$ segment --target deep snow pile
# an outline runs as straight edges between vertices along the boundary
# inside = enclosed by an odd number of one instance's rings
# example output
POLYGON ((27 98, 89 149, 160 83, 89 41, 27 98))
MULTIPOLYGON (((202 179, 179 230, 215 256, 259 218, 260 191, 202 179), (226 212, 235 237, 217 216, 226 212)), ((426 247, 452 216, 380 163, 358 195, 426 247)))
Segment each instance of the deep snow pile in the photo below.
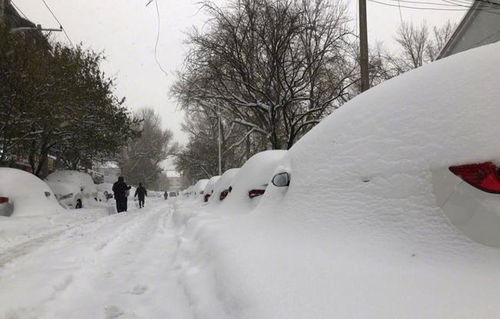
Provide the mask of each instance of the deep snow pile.
POLYGON ((0 167, 0 196, 9 198, 9 202, 14 205, 13 217, 54 214, 64 210, 58 203, 50 187, 43 181, 33 174, 20 170, 16 169, 0 167))
POLYGON ((209 181, 208 179, 201 179, 194 185, 191 191, 195 193, 193 194, 197 196, 202 194, 205 188, 209 181))
POLYGON ((185 236, 197 242, 183 248, 192 250, 190 259, 197 260, 202 255, 211 261, 195 275, 198 279, 211 278, 218 298, 212 302, 222 304, 227 318, 493 318, 500 317, 500 251, 471 241, 449 222, 436 202, 431 181, 433 170, 458 164, 500 160, 500 113, 499 102, 500 43, 465 52, 420 68, 384 83, 355 98, 313 129, 290 150, 275 171, 288 171, 291 175, 290 187, 279 188, 269 185, 258 208, 250 214, 209 214, 189 201, 179 204, 177 222, 186 229, 185 236))
POLYGON ((60 170, 50 174, 46 178, 47 182, 56 194, 63 196, 70 193, 77 194, 81 194, 83 205, 85 207, 100 207, 104 205, 98 201, 98 190, 90 175, 83 172, 68 170, 60 170))
POLYGON ((279 150, 270 150, 262 152, 256 154, 249 159, 244 164, 233 178, 231 182, 231 192, 222 203, 220 209, 227 211, 231 211, 234 213, 242 213, 247 212, 256 207, 262 197, 260 196, 253 198, 249 198, 249 191, 254 190, 265 190, 269 183, 274 171, 285 155, 287 151, 279 150))
POLYGON ((225 171, 215 184, 214 187, 213 191, 214 195, 210 197, 209 202, 209 206, 211 207, 215 207, 219 206, 222 202, 221 200, 220 202, 220 196, 221 192, 228 189, 232 182, 234 177, 238 173, 239 169, 240 168, 233 168, 226 171, 225 171))
POLYGON ((222 176, 214 176, 210 178, 203 191, 205 197, 207 194, 212 195, 214 192, 215 185, 220 178, 222 176))

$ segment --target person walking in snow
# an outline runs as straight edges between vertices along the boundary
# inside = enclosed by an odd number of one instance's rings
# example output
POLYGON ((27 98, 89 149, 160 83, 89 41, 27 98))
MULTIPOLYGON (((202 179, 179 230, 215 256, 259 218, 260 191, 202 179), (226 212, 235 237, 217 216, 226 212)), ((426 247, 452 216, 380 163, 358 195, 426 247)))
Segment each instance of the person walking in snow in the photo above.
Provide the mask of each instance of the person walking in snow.
POLYGON ((132 186, 128 186, 124 181, 124 179, 121 175, 118 179, 118 181, 114 183, 112 188, 116 202, 116 206, 117 210, 118 213, 122 212, 127 211, 127 199, 128 193, 132 186))
POLYGON ((142 183, 139 183, 139 187, 136 190, 134 197, 137 196, 139 201, 139 208, 145 207, 144 206, 145 200, 145 196, 147 196, 147 192, 145 188, 143 187, 142 183))

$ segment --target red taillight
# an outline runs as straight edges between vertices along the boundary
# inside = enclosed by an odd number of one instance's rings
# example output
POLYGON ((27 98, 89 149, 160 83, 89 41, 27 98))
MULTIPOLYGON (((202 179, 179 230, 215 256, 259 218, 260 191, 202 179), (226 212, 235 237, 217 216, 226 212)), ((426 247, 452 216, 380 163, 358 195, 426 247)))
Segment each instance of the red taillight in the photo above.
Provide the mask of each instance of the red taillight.
POLYGON ((457 166, 453 166, 449 168, 450 171, 461 178, 466 182, 471 185, 477 188, 486 192, 493 193, 500 193, 500 169, 496 165, 491 162, 485 162, 487 163, 474 164, 470 164, 457 166))
POLYGON ((9 202, 9 198, 7 197, 0 197, 0 204, 3 203, 7 203, 9 202))
POLYGON ((255 190, 250 190, 249 193, 249 197, 252 198, 263 195, 265 192, 265 190, 259 189, 253 189, 255 190))
POLYGON ((209 194, 205 194, 204 198, 204 202, 208 202, 209 199, 211 195, 209 194))
POLYGON ((220 195, 220 199, 221 201, 225 199, 227 196, 229 192, 227 191, 229 190, 226 190, 222 191, 220 195))

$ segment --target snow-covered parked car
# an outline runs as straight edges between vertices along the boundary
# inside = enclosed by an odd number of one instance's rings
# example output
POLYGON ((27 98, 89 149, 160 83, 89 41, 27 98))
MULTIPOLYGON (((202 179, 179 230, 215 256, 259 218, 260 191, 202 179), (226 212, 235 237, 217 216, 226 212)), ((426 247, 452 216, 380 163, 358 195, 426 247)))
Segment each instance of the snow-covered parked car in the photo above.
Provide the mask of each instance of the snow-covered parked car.
POLYGON ((220 178, 220 176, 214 176, 210 178, 203 192, 203 200, 204 202, 208 202, 209 198, 211 197, 214 192, 214 188, 216 183, 220 178))
POLYGON ((202 180, 198 180, 196 184, 194 184, 192 189, 191 190, 192 194, 197 198, 201 196, 199 195, 203 195, 204 190, 209 181, 208 179, 200 179, 202 180))
POLYGON ((173 191, 171 191, 168 193, 168 197, 170 198, 174 198, 177 197, 177 192, 173 191))
POLYGON ((94 205, 98 200, 98 190, 90 175, 82 172, 69 170, 60 170, 48 175, 46 181, 54 192, 59 202, 64 206, 68 208, 80 208, 94 205))
POLYGON ((244 165, 239 170, 232 180, 229 190, 230 194, 222 204, 221 207, 232 209, 234 211, 246 212, 254 208, 260 200, 260 196, 264 194, 276 168, 283 158, 287 151, 281 150, 270 150, 262 152, 256 154, 246 161, 244 165))
MULTIPOLYGON (((500 44, 494 44, 464 52, 422 67, 381 84, 355 98, 320 123, 291 148, 276 170, 273 180, 255 213, 281 223, 268 228, 279 234, 281 224, 285 230, 278 235, 263 236, 266 248, 252 256, 253 264, 240 272, 264 268, 251 300, 256 304, 269 305, 263 312, 251 313, 249 317, 302 317, 314 310, 315 318, 500 318, 498 296, 500 281, 500 73, 500 44), (273 306, 267 300, 279 300, 279 305, 273 306), (292 260, 295 267, 287 267, 292 260)), ((238 284, 245 287, 254 284, 246 281, 238 284)))
POLYGON ((229 192, 229 188, 234 177, 238 172, 240 168, 232 168, 225 171, 214 185, 214 195, 209 200, 210 205, 217 205, 219 202, 224 200, 228 196, 229 192))
POLYGON ((0 216, 13 216, 17 217, 21 216, 44 215, 63 211, 63 209, 58 203, 50 187, 43 181, 33 174, 17 169, 1 167, 0 170, 0 216))
POLYGON ((113 198, 114 196, 112 189, 113 185, 112 183, 102 183, 100 184, 96 184, 96 186, 98 193, 98 199, 100 199, 102 201, 108 201, 108 200, 113 198))

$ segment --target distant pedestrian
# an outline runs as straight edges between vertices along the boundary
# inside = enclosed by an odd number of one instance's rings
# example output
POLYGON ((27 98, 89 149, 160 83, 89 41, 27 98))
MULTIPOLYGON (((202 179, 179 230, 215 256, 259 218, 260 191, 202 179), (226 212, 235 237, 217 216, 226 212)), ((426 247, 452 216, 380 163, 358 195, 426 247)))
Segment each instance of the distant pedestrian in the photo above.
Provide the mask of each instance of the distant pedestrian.
POLYGON ((143 187, 142 183, 139 183, 139 185, 137 189, 136 190, 134 197, 137 196, 139 201, 139 208, 145 207, 144 206, 145 200, 145 196, 147 196, 147 190, 143 187))
POLYGON ((116 206, 117 210, 118 213, 122 212, 127 211, 127 199, 128 193, 132 186, 128 186, 124 181, 124 179, 121 175, 118 179, 118 181, 114 183, 112 188, 116 202, 116 206))
POLYGON ((168 198, 168 193, 166 190, 164 193, 164 199, 167 200, 168 198))

